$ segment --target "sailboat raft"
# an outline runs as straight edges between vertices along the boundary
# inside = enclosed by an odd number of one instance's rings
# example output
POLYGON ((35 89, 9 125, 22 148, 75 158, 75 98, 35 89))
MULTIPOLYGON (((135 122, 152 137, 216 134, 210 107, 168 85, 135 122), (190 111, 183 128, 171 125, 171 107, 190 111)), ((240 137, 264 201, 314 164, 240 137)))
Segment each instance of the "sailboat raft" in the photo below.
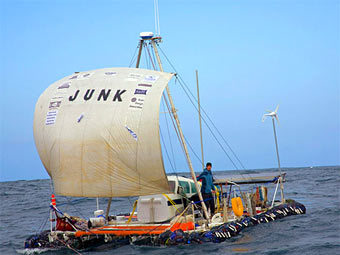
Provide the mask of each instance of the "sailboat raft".
POLYGON ((209 230, 201 231, 195 231, 192 222, 188 223, 179 223, 169 228, 170 224, 163 224, 148 226, 138 226, 134 225, 128 226, 111 226, 96 228, 86 231, 79 230, 68 234, 66 239, 64 231, 55 231, 52 243, 50 237, 51 233, 48 231, 43 232, 39 235, 35 235, 28 238, 25 242, 25 248, 37 248, 41 247, 50 248, 64 248, 66 243, 72 247, 78 249, 85 249, 91 247, 104 245, 109 243, 110 245, 117 246, 132 244, 137 245, 149 245, 153 246, 189 244, 195 243, 199 244, 207 242, 220 243, 238 235, 245 228, 281 219, 288 216, 294 215, 305 214, 306 210, 305 206, 293 200, 289 200, 287 203, 279 205, 263 213, 252 216, 246 216, 238 220, 226 223, 213 227, 209 230))
POLYGON ((286 216, 304 214, 307 210, 303 205, 293 200, 284 199, 283 188, 285 173, 250 174, 222 177, 214 181, 216 193, 212 199, 216 200, 216 213, 209 214, 201 193, 201 185, 197 180, 189 154, 186 142, 173 101, 168 84, 174 74, 164 72, 158 51, 158 45, 162 37, 153 37, 153 33, 142 33, 135 68, 108 68, 75 73, 54 83, 45 90, 37 101, 34 117, 34 139, 41 161, 52 180, 54 193, 60 196, 97 198, 97 209, 94 213, 94 217, 87 219, 69 215, 58 208, 53 194, 50 206, 50 229, 29 237, 25 242, 25 249, 44 248, 64 248, 80 250, 105 245, 112 247, 130 244, 141 245, 172 245, 210 242, 219 243, 238 235, 244 228, 280 219, 286 216), (160 134, 159 110, 162 95, 167 106, 169 115, 190 169, 191 178, 166 175, 163 161, 160 134), (122 215, 110 215, 110 207, 113 197, 138 197, 133 206, 132 212, 122 215), (139 67, 143 47, 147 48, 154 70, 143 69, 139 67), (98 197, 110 198, 105 212, 99 208, 98 197), (270 204, 268 198, 268 189, 265 185, 275 183, 275 191, 270 204), (281 201, 275 200, 279 185, 281 193, 281 201), (246 185, 248 192, 242 191, 241 185, 246 185), (150 53, 149 48, 153 49, 154 59, 150 53), (156 59, 160 71, 156 71, 156 59))

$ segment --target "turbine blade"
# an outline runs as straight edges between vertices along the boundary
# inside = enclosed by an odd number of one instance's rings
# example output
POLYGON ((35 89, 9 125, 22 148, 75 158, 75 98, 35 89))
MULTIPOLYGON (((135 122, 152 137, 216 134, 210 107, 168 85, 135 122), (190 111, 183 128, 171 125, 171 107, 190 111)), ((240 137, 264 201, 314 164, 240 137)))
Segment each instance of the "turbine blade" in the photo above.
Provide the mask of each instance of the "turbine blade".
POLYGON ((278 115, 275 115, 275 117, 279 126, 280 123, 278 117, 278 115))
POLYGON ((273 111, 267 110, 266 111, 266 112, 271 113, 273 111))
POLYGON ((264 122, 266 118, 266 117, 265 113, 262 117, 262 122, 264 122))
POLYGON ((275 110, 276 114, 279 108, 279 104, 278 104, 275 110))

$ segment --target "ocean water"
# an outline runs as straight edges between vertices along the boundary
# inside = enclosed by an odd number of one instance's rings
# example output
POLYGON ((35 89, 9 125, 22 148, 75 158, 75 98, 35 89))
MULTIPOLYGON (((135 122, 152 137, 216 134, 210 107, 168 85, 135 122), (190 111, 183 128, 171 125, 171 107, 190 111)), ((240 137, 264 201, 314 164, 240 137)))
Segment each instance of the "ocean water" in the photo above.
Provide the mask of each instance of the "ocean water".
MULTIPOLYGON (((276 221, 247 228, 241 232, 238 236, 218 244, 211 243, 176 246, 172 247, 150 247, 129 245, 114 249, 108 249, 79 252, 83 254, 164 254, 269 254, 340 254, 340 167, 315 167, 313 168, 295 168, 283 169, 286 173, 285 194, 286 198, 294 199, 306 206, 307 210, 305 215, 290 216, 276 221)), ((28 254, 23 247, 25 239, 30 235, 49 228, 49 224, 47 220, 49 216, 50 189, 51 185, 49 180, 32 180, 28 181, 0 182, 0 254, 28 254)), ((57 205, 61 210, 70 214, 89 218, 96 208, 96 200, 87 198, 66 198, 57 196, 57 205)), ((130 211, 135 198, 121 198, 113 200, 111 214, 121 213, 130 211)), ((76 254, 72 251, 66 248, 65 250, 46 251, 41 254, 76 254)), ((214 172, 215 176, 227 173, 234 174, 238 171, 214 172)), ((101 208, 106 209, 106 199, 99 199, 101 208)), ((250 172, 265 172, 269 170, 255 170, 250 172)))

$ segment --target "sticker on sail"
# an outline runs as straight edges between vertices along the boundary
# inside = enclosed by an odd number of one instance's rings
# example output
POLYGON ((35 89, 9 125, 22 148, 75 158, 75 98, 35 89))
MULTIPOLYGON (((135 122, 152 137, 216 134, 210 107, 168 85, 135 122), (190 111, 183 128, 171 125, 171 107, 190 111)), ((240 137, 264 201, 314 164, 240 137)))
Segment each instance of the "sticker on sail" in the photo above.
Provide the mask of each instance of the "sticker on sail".
POLYGON ((142 75, 141 74, 131 73, 130 73, 127 78, 126 80, 129 81, 137 81, 137 80, 142 78, 142 75))
POLYGON ((73 80, 78 78, 78 75, 74 75, 70 77, 69 80, 73 80))
POLYGON ((110 76, 116 76, 117 74, 117 72, 105 72, 105 75, 110 76))
POLYGON ((64 83, 57 88, 59 89, 66 89, 70 87, 71 83, 72 82, 68 82, 64 83))
POLYGON ((139 89, 135 89, 135 90, 134 94, 137 95, 146 95, 147 91, 148 90, 139 89))
POLYGON ((49 109, 57 108, 60 107, 60 106, 62 102, 61 100, 57 101, 51 101, 49 105, 49 109))
POLYGON ((51 100, 61 100, 65 97, 62 96, 59 96, 57 93, 51 100))
POLYGON ((152 83, 158 80, 159 76, 153 75, 145 75, 144 80, 144 82, 151 82, 152 83))
POLYGON ((137 141, 137 137, 136 133, 135 133, 127 126, 125 126, 125 127, 135 140, 137 141))
POLYGON ((88 79, 94 74, 92 73, 83 73, 78 75, 78 80, 83 80, 88 79))
POLYGON ((148 84, 140 83, 142 84, 138 84, 138 86, 143 87, 152 87, 152 84, 148 84))
POLYGON ((144 99, 135 97, 134 97, 130 100, 130 104, 129 107, 133 109, 142 109, 144 104, 144 99))
POLYGON ((83 119, 84 115, 84 113, 83 113, 78 117, 77 121, 78 123, 83 119))
POLYGON ((57 115, 58 114, 58 110, 51 110, 47 112, 46 118, 45 125, 51 125, 55 124, 57 115))

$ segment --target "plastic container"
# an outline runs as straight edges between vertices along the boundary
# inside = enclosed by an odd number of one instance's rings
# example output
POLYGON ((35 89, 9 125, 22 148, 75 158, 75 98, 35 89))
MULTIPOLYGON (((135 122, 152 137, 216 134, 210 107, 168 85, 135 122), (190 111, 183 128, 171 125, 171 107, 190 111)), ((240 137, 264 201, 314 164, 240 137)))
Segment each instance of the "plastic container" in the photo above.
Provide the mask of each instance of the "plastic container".
POLYGON ((104 217, 104 211, 102 210, 97 210, 95 211, 94 212, 94 216, 97 217, 104 217))
POLYGON ((125 216, 116 216, 116 220, 119 221, 125 221, 125 216))
POLYGON ((105 219, 102 217, 97 217, 95 218, 90 218, 90 221, 92 225, 92 227, 100 227, 105 225, 105 219))

